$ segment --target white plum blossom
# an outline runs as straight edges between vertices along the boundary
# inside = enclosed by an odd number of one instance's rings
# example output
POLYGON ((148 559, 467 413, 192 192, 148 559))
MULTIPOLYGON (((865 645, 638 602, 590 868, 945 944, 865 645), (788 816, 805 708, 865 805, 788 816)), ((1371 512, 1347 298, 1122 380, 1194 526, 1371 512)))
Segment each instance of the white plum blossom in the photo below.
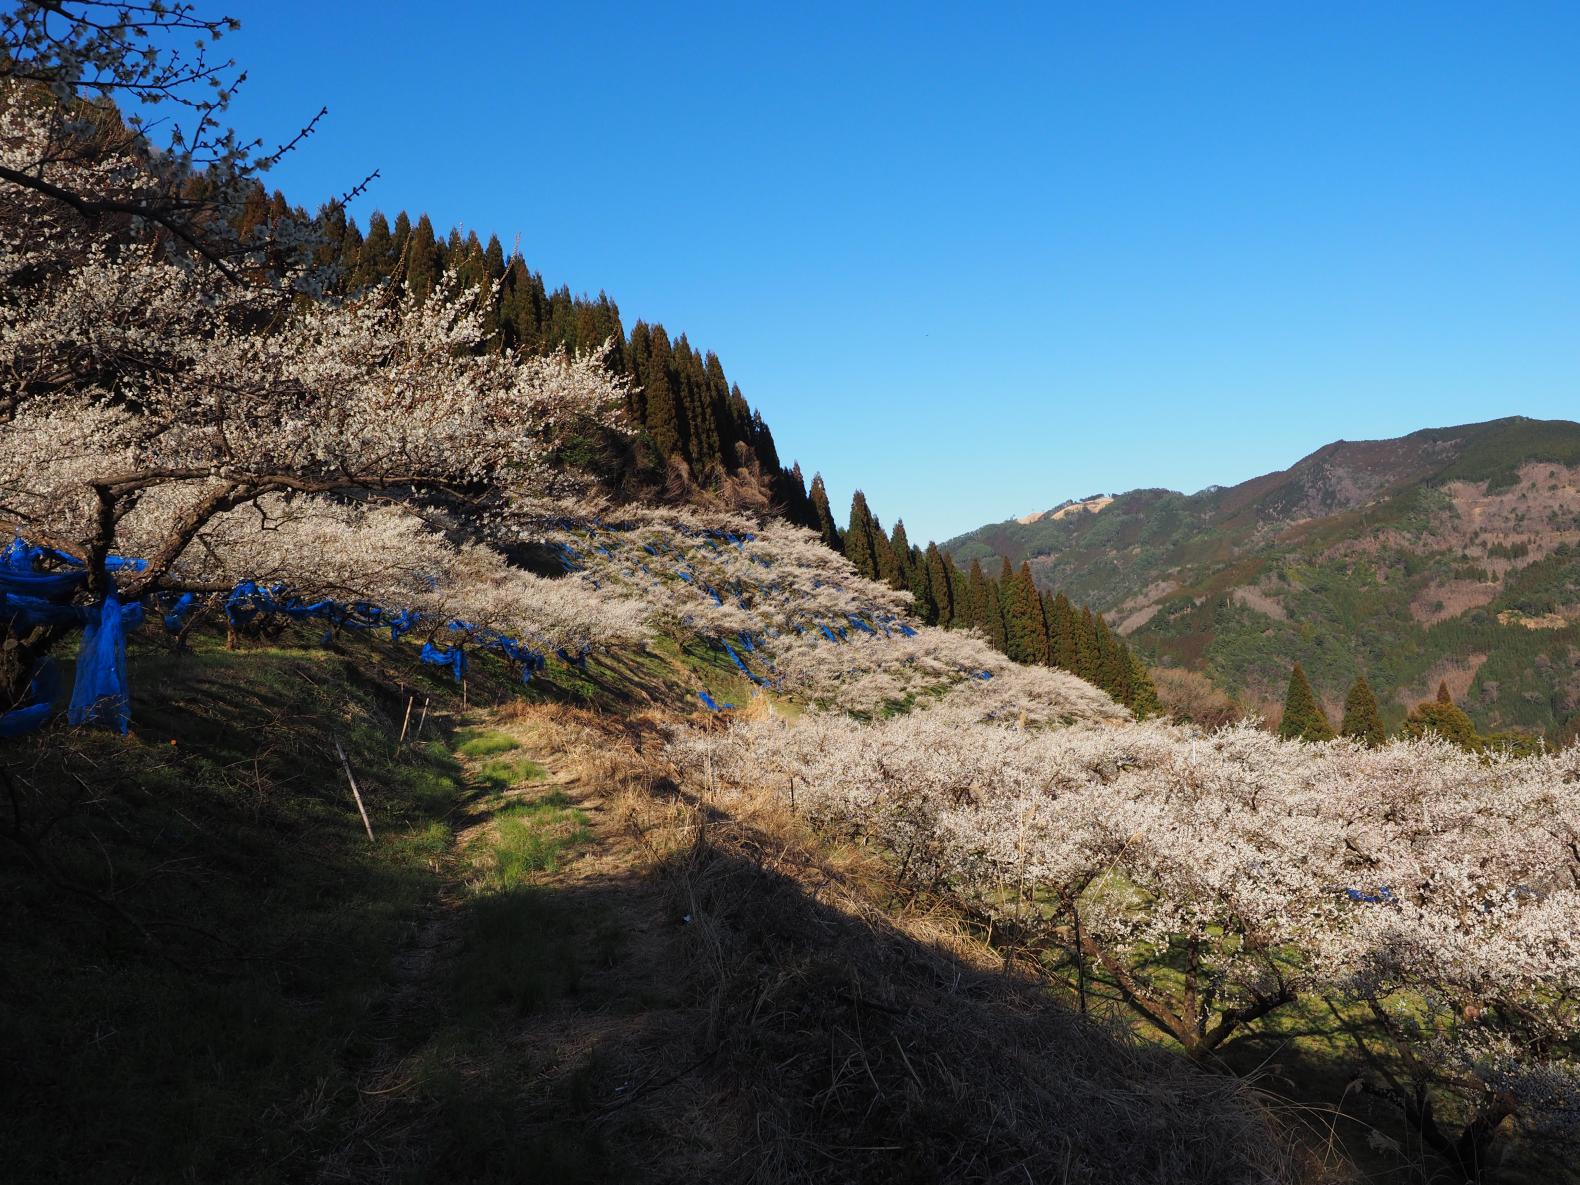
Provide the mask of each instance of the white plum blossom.
POLYGON ((1027 728, 1014 713, 974 714, 957 691, 903 714, 863 722, 835 712, 735 720, 725 731, 678 733, 670 751, 682 770, 719 793, 776 791, 816 821, 888 853, 897 876, 914 891, 949 892, 997 926, 1007 943, 1063 950, 1081 983, 1098 976, 1149 1024, 1203 1058, 1275 1011, 1305 1004, 1343 1017, 1367 1082, 1396 1102, 1424 1140, 1470 1177, 1480 1171, 1495 1135, 1510 1124, 1565 1140, 1576 1139, 1580 959, 1580 748, 1532 758, 1471 755, 1437 739, 1399 741, 1373 751, 1342 741, 1316 745, 1282 741, 1247 723, 1212 733, 1160 722, 1027 728))

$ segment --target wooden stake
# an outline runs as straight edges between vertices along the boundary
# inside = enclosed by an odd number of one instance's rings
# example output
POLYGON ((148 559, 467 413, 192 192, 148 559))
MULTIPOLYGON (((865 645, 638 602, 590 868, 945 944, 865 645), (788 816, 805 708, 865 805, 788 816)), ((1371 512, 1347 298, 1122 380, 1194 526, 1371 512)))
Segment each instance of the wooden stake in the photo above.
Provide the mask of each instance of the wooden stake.
POLYGON ((467 682, 464 676, 462 680, 463 694, 463 709, 467 708, 467 682))
POLYGON ((358 809, 362 819, 369 841, 373 843, 374 837, 370 821, 348 760, 338 739, 334 742, 336 751, 340 758, 358 809))
POLYGON ((429 697, 425 697, 425 700, 420 719, 418 728, 413 738, 414 744, 418 742, 422 734, 429 708, 429 697))
POLYGON ((398 756, 401 746, 405 739, 414 701, 414 696, 409 698, 405 710, 402 728, 395 749, 395 754, 398 756))

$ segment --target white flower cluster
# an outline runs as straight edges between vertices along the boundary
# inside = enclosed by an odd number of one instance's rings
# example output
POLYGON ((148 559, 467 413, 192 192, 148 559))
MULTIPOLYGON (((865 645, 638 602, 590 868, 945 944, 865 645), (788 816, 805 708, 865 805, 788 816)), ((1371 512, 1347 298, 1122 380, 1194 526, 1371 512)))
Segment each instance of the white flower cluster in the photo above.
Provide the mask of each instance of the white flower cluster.
POLYGON ((826 548, 814 533, 777 521, 757 522, 723 514, 668 508, 621 511, 617 522, 566 524, 555 535, 578 570, 646 605, 654 625, 673 635, 698 635, 739 644, 740 634, 751 636, 753 666, 779 690, 827 707, 869 715, 947 696, 978 718, 1008 717, 1028 723, 1128 718, 1128 713, 1100 691, 1063 671, 1014 665, 974 633, 924 627, 905 616, 910 596, 861 577, 847 560, 826 548))
MULTIPOLYGON (((146 559, 146 571, 121 573, 121 594, 222 591, 245 579, 286 586, 293 595, 359 601, 459 618, 539 644, 574 649, 639 633, 641 611, 630 602, 594 591, 585 578, 549 581, 518 570, 478 543, 460 548, 424 516, 424 493, 492 507, 524 498, 542 486, 557 431, 568 421, 588 416, 612 420, 624 403, 624 386, 594 357, 519 357, 481 350, 483 294, 444 284, 424 302, 395 291, 339 303, 301 299, 291 276, 259 272, 241 284, 108 220, 83 220, 36 188, 0 183, 0 530, 87 558, 92 593, 105 591, 104 557, 115 553, 146 559)), ((52 158, 48 111, 15 102, 0 108, 0 163, 85 198, 122 194, 149 160, 126 145, 52 158)))
POLYGON ((1209 734, 1161 722, 1057 729, 1014 728, 961 713, 950 696, 938 706, 867 724, 834 713, 813 713, 794 723, 762 718, 734 722, 726 731, 677 735, 671 752, 689 776, 723 791, 773 788, 823 824, 850 832, 890 853, 899 875, 918 887, 953 891, 1030 944, 1049 943, 1103 976, 1141 1016, 1201 1057, 1276 1009, 1329 1000, 1358 1018, 1353 1040, 1373 1052, 1403 1098, 1419 1087, 1453 1097, 1465 1124, 1512 1115, 1534 1126, 1574 1117, 1580 1072, 1574 1060, 1580 1013, 1580 748, 1534 758, 1479 757, 1432 738, 1368 750, 1342 742, 1318 745, 1283 742, 1249 724, 1209 734))

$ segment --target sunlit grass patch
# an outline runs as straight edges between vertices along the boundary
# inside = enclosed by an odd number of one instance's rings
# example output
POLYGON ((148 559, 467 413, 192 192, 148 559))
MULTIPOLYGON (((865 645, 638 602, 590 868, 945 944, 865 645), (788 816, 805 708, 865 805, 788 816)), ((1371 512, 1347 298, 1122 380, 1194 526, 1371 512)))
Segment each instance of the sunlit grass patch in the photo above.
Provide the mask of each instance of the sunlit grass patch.
POLYGON ((522 757, 514 759, 504 759, 488 762, 475 774, 475 780, 484 787, 498 791, 503 791, 521 783, 541 781, 548 775, 545 767, 531 758, 522 757))
POLYGON ((454 751, 461 757, 478 758, 492 756, 519 748, 519 742, 505 733, 490 730, 481 729, 467 731, 458 735, 459 743, 454 751))
POLYGON ((592 838, 585 814, 574 807, 562 792, 554 791, 533 802, 506 807, 496 815, 494 832, 491 838, 491 865, 488 877, 489 888, 501 890, 524 883, 537 874, 557 871, 564 854, 592 838))

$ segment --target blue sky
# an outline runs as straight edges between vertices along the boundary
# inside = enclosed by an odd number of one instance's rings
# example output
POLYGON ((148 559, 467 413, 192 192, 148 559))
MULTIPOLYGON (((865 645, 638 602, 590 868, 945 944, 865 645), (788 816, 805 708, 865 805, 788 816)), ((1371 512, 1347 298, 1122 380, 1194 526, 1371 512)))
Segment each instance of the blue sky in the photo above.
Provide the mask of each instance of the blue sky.
POLYGON ((823 472, 840 513, 858 484, 886 525, 902 514, 913 539, 945 536, 1085 494, 1157 485, 1191 490, 1280 468, 1320 445, 1503 415, 1580 418, 1580 7, 1572 4, 1041 4, 1024 6, 347 3, 235 0, 244 28, 223 44, 251 73, 232 114, 240 129, 276 141, 323 104, 331 109, 324 129, 270 178, 309 206, 378 168, 383 176, 352 212, 426 210, 440 229, 459 222, 520 246, 549 283, 613 296, 627 321, 657 320, 713 351, 774 429, 782 456, 823 472))

